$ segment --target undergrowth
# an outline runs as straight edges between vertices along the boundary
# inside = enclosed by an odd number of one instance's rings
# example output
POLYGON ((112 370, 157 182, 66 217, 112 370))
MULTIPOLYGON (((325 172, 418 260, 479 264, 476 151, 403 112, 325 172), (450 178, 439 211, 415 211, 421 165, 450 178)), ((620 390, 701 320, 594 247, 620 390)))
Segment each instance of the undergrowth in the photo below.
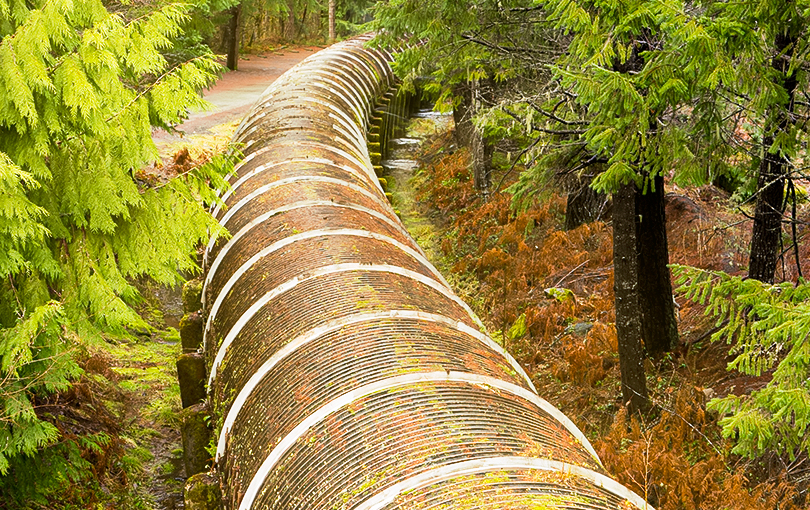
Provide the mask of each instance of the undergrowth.
POLYGON ((176 428, 180 407, 180 399, 174 369, 174 360, 179 353, 176 331, 171 329, 145 337, 110 339, 106 346, 91 347, 76 355, 83 374, 67 391, 47 396, 36 402, 38 416, 56 425, 60 439, 31 456, 19 456, 13 459, 8 474, 0 480, 0 509, 52 509, 114 508, 118 510, 135 510, 155 508, 155 497, 148 490, 159 466, 155 466, 155 456, 151 450, 166 428, 176 428))
MULTIPOLYGON (((12 457, 7 474, 0 476, 0 509, 18 510, 109 508, 119 510, 144 510, 166 507, 165 498, 182 498, 182 485, 175 480, 181 463, 179 430, 180 394, 174 362, 180 353, 179 333, 167 325, 163 315, 161 298, 165 290, 157 284, 145 280, 133 282, 143 299, 135 309, 144 321, 144 328, 91 339, 75 337, 69 355, 77 367, 77 376, 63 392, 36 394, 33 403, 38 418, 56 429, 56 440, 27 454, 12 457)), ((150 187, 160 186, 172 177, 188 172, 216 156, 210 147, 196 148, 181 147, 165 164, 138 173, 137 177, 150 187)))
MULTIPOLYGON (((689 302, 679 303, 680 346, 656 365, 648 361, 646 371, 655 413, 647 421, 629 420, 622 405, 613 301, 612 230, 609 223, 595 222, 567 232, 563 231, 565 202, 551 192, 521 213, 511 208, 511 195, 495 191, 484 200, 473 190, 467 151, 446 152, 452 132, 434 138, 423 151, 422 168, 413 181, 425 213, 441 219, 441 248, 445 260, 454 260, 450 283, 464 282, 475 291, 473 300, 463 287, 457 290, 483 319, 492 336, 501 341, 532 376, 540 394, 572 418, 590 438, 610 474, 661 510, 800 509, 806 489, 795 483, 801 461, 788 466, 776 458, 746 460, 731 453, 732 444, 722 437, 717 415, 706 410, 708 397, 729 390, 728 346, 708 342, 714 324, 703 316, 704 308, 689 302)), ((750 225, 728 210, 728 197, 713 187, 675 190, 666 196, 671 262, 739 273, 746 259, 745 250, 750 225)), ((493 182, 501 180, 497 168, 493 182)))

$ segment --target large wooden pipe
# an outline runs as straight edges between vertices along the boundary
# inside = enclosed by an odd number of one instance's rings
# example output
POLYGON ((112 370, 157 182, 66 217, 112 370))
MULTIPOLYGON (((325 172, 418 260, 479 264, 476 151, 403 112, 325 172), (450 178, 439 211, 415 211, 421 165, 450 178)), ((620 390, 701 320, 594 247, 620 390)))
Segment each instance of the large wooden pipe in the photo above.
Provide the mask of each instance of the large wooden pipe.
POLYGON ((453 292, 406 231, 385 198, 367 149, 366 135, 374 110, 395 86, 388 53, 365 48, 363 37, 335 45, 306 59, 271 85, 239 128, 235 139, 246 155, 223 198, 227 207, 214 211, 233 237, 212 240, 206 253, 205 306, 207 313, 205 341, 210 363, 209 393, 218 426, 217 464, 228 509, 336 509, 531 508, 606 509, 648 508, 642 499, 607 476, 589 441, 569 419, 537 395, 528 376, 511 356, 485 334, 478 318, 453 292))

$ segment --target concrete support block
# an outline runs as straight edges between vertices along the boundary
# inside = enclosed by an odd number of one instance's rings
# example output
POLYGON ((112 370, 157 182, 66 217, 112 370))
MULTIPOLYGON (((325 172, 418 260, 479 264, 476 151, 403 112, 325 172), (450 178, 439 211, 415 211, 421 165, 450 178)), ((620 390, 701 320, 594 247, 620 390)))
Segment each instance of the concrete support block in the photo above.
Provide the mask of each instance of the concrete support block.
POLYGON ((184 409, 181 414, 181 434, 185 469, 187 477, 206 471, 211 458, 206 448, 210 441, 212 434, 209 424, 210 413, 206 405, 201 403, 184 409))
POLYGON ((222 496, 218 478, 207 473, 201 473, 190 477, 185 484, 184 503, 185 510, 220 510, 222 507, 222 496))
POLYGON ((178 357, 176 363, 181 395, 181 399, 183 408, 189 407, 203 401, 206 397, 206 391, 205 387, 206 379, 206 375, 205 359, 201 354, 195 353, 186 353, 178 357))
POLYGON ((203 334, 204 322, 199 312, 186 313, 179 323, 179 331, 181 339, 182 349, 184 353, 196 352, 202 344, 203 340, 203 334))
POLYGON ((201 278, 196 278, 186 282, 183 287, 182 293, 183 309, 185 314, 187 314, 198 311, 202 308, 201 298, 202 294, 203 283, 201 278))

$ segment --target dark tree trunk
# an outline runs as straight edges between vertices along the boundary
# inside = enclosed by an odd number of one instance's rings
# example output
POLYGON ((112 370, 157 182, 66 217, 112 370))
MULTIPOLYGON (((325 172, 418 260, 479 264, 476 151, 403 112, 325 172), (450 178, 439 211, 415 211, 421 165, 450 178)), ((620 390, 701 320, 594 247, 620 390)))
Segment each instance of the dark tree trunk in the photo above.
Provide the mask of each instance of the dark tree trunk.
POLYGON ((564 227, 566 231, 574 229, 584 224, 599 220, 603 217, 607 206, 608 199, 606 195, 595 191, 590 185, 593 179, 589 178, 584 178, 578 181, 578 187, 569 193, 567 197, 566 218, 564 227))
POLYGON ((616 324, 621 375, 623 404, 628 405, 631 413, 647 411, 649 405, 643 361, 644 357, 641 332, 641 316, 639 307, 638 278, 638 258, 636 232, 636 199, 637 191, 634 183, 624 185, 614 194, 613 207, 614 290, 615 298, 616 324))
POLYGON ((782 82, 788 101, 787 105, 779 105, 771 111, 766 127, 766 134, 763 138, 763 154, 760 162, 757 188, 758 192, 755 209, 749 259, 749 277, 760 281, 772 283, 774 279, 782 230, 782 215, 784 211, 784 196, 785 180, 788 176, 789 161, 783 154, 770 152, 774 142, 774 133, 786 132, 793 122, 792 116, 797 78, 795 72, 789 75, 789 51, 796 45, 796 37, 788 34, 778 34, 775 43, 777 54, 772 61, 772 67, 781 74, 782 82))
MULTIPOLYGON (((786 163, 780 156, 770 154, 766 152, 759 166, 759 173, 757 186, 758 192, 755 210, 749 257, 749 277, 764 282, 772 283, 774 279, 782 230, 781 225, 782 218, 786 163)), ((774 139, 770 136, 766 136, 763 140, 767 147, 772 144, 774 139)))
POLYGON ((231 16, 229 21, 226 47, 227 51, 227 60, 226 64, 227 68, 234 71, 238 68, 240 37, 240 31, 241 25, 240 21, 241 11, 241 4, 231 8, 231 16))
POLYGON ((287 42, 294 42, 296 35, 296 31, 295 27, 296 23, 295 12, 295 0, 287 0, 287 20, 285 24, 284 31, 284 37, 287 42))
POLYGON ((642 323, 642 336, 647 353, 654 358, 660 358, 663 354, 672 350, 678 343, 678 333, 672 292, 671 277, 668 265, 668 249, 666 227, 663 176, 658 175, 654 179, 654 191, 649 184, 646 193, 637 192, 636 210, 637 214, 637 241, 639 258, 638 269, 639 292, 642 323))

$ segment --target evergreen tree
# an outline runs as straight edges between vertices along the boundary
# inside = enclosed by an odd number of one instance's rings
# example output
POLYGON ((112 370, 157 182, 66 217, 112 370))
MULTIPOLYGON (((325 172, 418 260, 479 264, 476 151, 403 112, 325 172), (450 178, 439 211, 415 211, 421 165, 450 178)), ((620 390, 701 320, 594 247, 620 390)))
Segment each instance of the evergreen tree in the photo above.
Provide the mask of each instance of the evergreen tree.
POLYGON ((691 150, 704 165, 690 165, 693 173, 683 175, 699 182, 706 182, 705 168, 718 175, 731 160, 741 161, 755 173, 755 211, 749 263, 749 278, 734 277, 718 272, 676 266, 675 272, 686 298, 708 305, 706 314, 716 318, 718 330, 710 338, 731 344, 732 360, 727 368, 752 376, 772 375, 766 387, 741 396, 730 395, 710 401, 708 407, 720 413, 723 434, 736 442, 733 452, 750 458, 773 453, 791 458, 810 452, 807 430, 810 402, 810 370, 808 366, 808 284, 802 281, 772 285, 781 245, 787 189, 793 186, 791 180, 801 176, 795 164, 806 136, 807 105, 798 101, 798 94, 807 90, 810 13, 806 2, 768 0, 733 2, 712 2, 690 19, 682 53, 693 55, 691 62, 684 56, 669 55, 673 64, 694 72, 689 84, 696 99, 691 124, 696 130, 691 150))
MULTIPOLYGON (((593 118, 586 136, 590 149, 609 158, 609 169, 597 178, 596 187, 609 190, 647 181, 638 162, 650 163, 656 179, 669 172, 678 183, 704 184, 736 170, 732 165, 752 161, 759 173, 750 276, 767 281, 773 278, 784 207, 784 183, 795 174, 792 168, 805 133, 796 95, 807 87, 809 10, 804 2, 767 1, 701 2, 698 6, 674 1, 660 2, 616 3, 595 15, 597 6, 555 1, 556 13, 576 34, 570 53, 574 64, 559 71, 593 118), (645 61, 631 73, 617 73, 616 59, 630 61, 639 43, 647 46, 637 55, 645 61), (616 42, 627 41, 623 48, 616 42)), ((678 267, 676 273, 687 297, 709 305, 707 313, 717 318, 718 331, 711 338, 731 343, 734 359, 728 367, 756 377, 772 370, 773 378, 766 388, 741 397, 731 395, 708 404, 722 414, 723 434, 736 440, 735 453, 752 457, 772 452, 792 458, 808 452, 807 429, 810 398, 807 347, 807 283, 773 285, 714 272, 678 267)), ((650 215, 642 213, 642 224, 650 215)))
MULTIPOLYGON (((619 2, 613 3, 562 0, 548 3, 549 18, 558 20, 558 26, 572 35, 566 56, 558 62, 557 72, 562 84, 586 113, 584 131, 580 137, 585 149, 579 153, 585 162, 604 162, 604 171, 594 178, 593 187, 599 191, 613 194, 614 236, 614 275, 618 332, 623 376, 623 399, 638 409, 646 396, 643 374, 625 374, 626 370, 643 371, 639 343, 642 337, 647 354, 658 356, 673 348, 678 340, 670 280, 663 196, 664 175, 670 172, 684 149, 677 142, 682 129, 670 119, 689 97, 673 75, 676 71, 662 70, 659 65, 660 55, 670 44, 668 26, 678 15, 677 2, 619 2), (635 381, 635 387, 626 386, 629 380, 635 381)), ((530 173, 515 188, 519 195, 533 180, 530 173)))
POLYGON ((0 474, 5 474, 19 454, 32 455, 58 438, 57 426, 37 414, 34 403, 46 393, 64 390, 80 372, 73 355, 106 334, 121 334, 147 326, 131 307, 141 299, 131 280, 144 276, 166 285, 178 284, 182 273, 195 270, 195 248, 216 225, 200 203, 215 200, 210 186, 223 186, 221 171, 228 165, 214 165, 149 186, 136 178, 138 170, 158 157, 151 135, 152 126, 169 127, 181 121, 189 109, 204 106, 199 91, 213 81, 220 70, 210 54, 171 66, 161 52, 170 49, 190 6, 170 4, 130 21, 107 11, 100 0, 0 0, 0 262, 0 474))
POLYGON ((783 215, 786 203, 785 194, 786 186, 793 173, 793 162, 797 155, 805 128, 796 121, 796 94, 807 87, 807 54, 809 13, 807 5, 802 2, 779 0, 762 2, 743 2, 718 6, 718 14, 727 22, 734 20, 741 24, 748 33, 739 38, 742 43, 735 44, 730 48, 740 65, 738 72, 742 78, 739 94, 750 99, 746 105, 749 115, 756 118, 761 129, 755 161, 758 161, 756 201, 749 261, 749 277, 765 282, 773 282, 781 245, 783 215))
POLYGON ((682 7, 673 18, 668 32, 675 43, 660 56, 659 65, 678 69, 676 86, 688 93, 690 110, 680 112, 689 135, 679 141, 684 148, 681 166, 675 176, 681 184, 702 184, 724 178, 728 181, 753 179, 754 222, 749 261, 749 276, 765 282, 773 281, 782 242, 782 224, 785 220, 786 189, 792 189, 791 179, 802 177, 794 165, 806 133, 806 122, 797 122, 807 116, 806 105, 797 100, 797 94, 807 89, 808 27, 810 23, 810 12, 804 3, 785 0, 750 1, 737 2, 702 2, 700 8, 687 13, 682 7))
POLYGON ((410 89, 417 80, 422 90, 434 98, 440 109, 452 104, 458 145, 470 148, 473 158, 473 173, 475 188, 487 192, 494 143, 505 135, 522 137, 526 134, 503 124, 515 124, 501 111, 500 106, 519 104, 518 109, 525 108, 525 98, 539 94, 549 80, 548 65, 563 49, 557 40, 558 34, 545 19, 542 10, 525 0, 463 2, 456 0, 432 0, 426 3, 412 0, 397 0, 390 2, 380 2, 374 7, 375 19, 373 26, 378 32, 377 44, 399 48, 394 65, 395 71, 410 89))
POLYGON ((735 440, 734 453, 752 458, 770 453, 786 456, 792 461, 798 456, 810 454, 810 343, 810 284, 801 281, 799 285, 788 283, 774 285, 712 271, 676 266, 676 275, 686 298, 707 305, 706 314, 716 319, 718 329, 711 337, 712 341, 724 341, 730 344, 733 358, 728 369, 757 377, 773 373, 766 386, 741 396, 731 394, 709 402, 708 407, 720 413, 723 435, 735 440))

